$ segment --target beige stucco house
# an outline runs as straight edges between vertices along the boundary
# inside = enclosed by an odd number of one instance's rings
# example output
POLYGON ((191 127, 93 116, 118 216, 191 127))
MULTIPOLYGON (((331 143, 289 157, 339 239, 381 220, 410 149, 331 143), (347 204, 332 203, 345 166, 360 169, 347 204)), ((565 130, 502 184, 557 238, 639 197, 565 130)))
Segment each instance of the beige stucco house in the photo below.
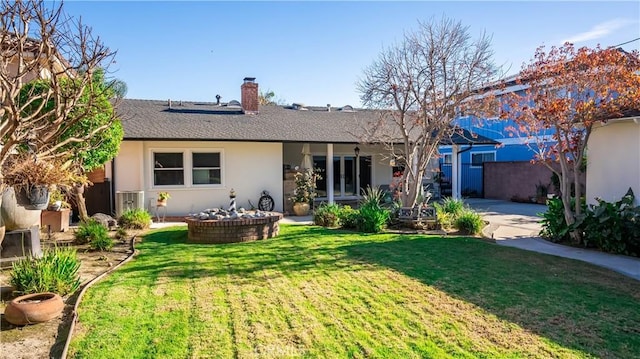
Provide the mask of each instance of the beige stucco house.
MULTIPOLYGON (((241 88, 241 101, 215 102, 161 101, 124 99, 119 106, 125 135, 119 154, 107 169, 107 176, 112 179, 114 194, 134 192, 143 194, 144 208, 154 211, 157 194, 162 191, 170 192, 171 197, 167 210, 168 215, 184 215, 208 208, 228 206, 231 188, 236 192, 237 207, 250 208, 249 200, 255 205, 263 190, 267 190, 274 199, 276 211, 284 211, 288 208, 284 184, 288 171, 302 166, 305 154, 315 168, 321 168, 323 179, 317 183, 320 200, 328 202, 357 199, 361 188, 389 185, 392 179, 393 168, 382 146, 361 144, 358 133, 368 121, 378 121, 380 113, 373 110, 355 109, 351 106, 335 107, 307 107, 297 104, 290 106, 272 105, 258 106, 258 85, 253 78, 245 78, 241 88)), ((484 138, 475 136, 472 140, 481 142, 484 138)))
POLYGON ((603 123, 599 123, 595 125, 589 139, 587 149, 586 196, 588 203, 596 203, 595 198, 599 197, 608 202, 618 202, 630 187, 635 195, 635 204, 640 206, 640 112, 634 112, 623 118, 613 119, 603 123))

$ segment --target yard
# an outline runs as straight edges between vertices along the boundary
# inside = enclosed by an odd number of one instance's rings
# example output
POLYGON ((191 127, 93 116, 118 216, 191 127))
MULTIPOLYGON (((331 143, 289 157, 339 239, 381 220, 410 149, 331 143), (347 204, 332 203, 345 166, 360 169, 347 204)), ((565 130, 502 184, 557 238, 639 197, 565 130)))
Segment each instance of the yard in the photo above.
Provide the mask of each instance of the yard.
POLYGON ((283 226, 279 238, 259 242, 227 245, 189 245, 185 243, 187 229, 178 227, 149 233, 138 246, 140 253, 137 258, 89 290, 80 307, 80 319, 71 348, 72 356, 85 358, 144 357, 182 358, 187 357, 366 357, 389 358, 441 357, 632 357, 640 351, 640 283, 604 269, 579 262, 498 246, 472 238, 390 234, 366 235, 307 226, 283 226))

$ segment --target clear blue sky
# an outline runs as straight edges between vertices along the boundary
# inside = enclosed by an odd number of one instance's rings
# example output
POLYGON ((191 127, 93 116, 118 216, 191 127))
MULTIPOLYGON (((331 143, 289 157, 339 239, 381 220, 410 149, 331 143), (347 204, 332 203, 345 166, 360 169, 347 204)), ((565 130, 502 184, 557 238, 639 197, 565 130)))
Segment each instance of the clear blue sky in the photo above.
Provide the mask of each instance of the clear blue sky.
MULTIPOLYGON (((128 98, 174 100, 215 101, 215 95, 220 94, 224 102, 240 98, 240 84, 245 76, 256 77, 261 90, 273 89, 279 99, 308 105, 361 106, 355 84, 366 66, 370 65, 383 48, 401 40, 404 31, 416 29, 418 20, 425 21, 445 15, 468 25, 473 38, 485 31, 492 36, 496 62, 506 67, 508 75, 518 72, 524 60, 528 62, 538 45, 559 45, 566 40, 571 40, 578 46, 615 45, 640 37, 640 2, 506 2, 241 2, 65 2, 67 14, 80 16, 111 49, 118 51, 112 74, 128 83, 128 98)), ((627 50, 640 48, 640 40, 623 46, 627 50)))

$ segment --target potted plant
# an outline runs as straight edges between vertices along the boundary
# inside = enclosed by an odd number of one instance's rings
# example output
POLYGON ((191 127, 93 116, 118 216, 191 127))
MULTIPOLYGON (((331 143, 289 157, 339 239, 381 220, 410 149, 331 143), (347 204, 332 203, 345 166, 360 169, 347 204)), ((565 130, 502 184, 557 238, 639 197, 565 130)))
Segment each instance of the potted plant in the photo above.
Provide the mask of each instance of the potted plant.
POLYGON ((170 195, 168 192, 160 192, 158 193, 157 202, 157 206, 160 207, 166 207, 167 205, 167 200, 172 197, 170 195))
POLYGON ((316 170, 310 169, 304 169, 294 175, 295 188, 292 196, 288 199, 293 202, 293 210, 296 216, 303 216, 308 215, 310 208, 310 204, 317 195, 316 188, 316 182, 320 177, 316 170))
POLYGON ((69 204, 66 200, 65 196, 59 188, 54 188, 50 193, 49 205, 47 209, 42 211, 41 216, 41 226, 54 232, 65 232, 69 227, 71 213, 69 204))
POLYGON ((77 174, 70 168, 71 162, 67 162, 57 159, 46 160, 38 159, 30 155, 17 155, 8 162, 4 170, 4 183, 8 186, 14 187, 17 198, 19 195, 29 200, 24 205, 26 209, 35 210, 41 210, 46 209, 49 204, 50 191, 57 186, 69 186, 87 182, 86 177, 77 174))

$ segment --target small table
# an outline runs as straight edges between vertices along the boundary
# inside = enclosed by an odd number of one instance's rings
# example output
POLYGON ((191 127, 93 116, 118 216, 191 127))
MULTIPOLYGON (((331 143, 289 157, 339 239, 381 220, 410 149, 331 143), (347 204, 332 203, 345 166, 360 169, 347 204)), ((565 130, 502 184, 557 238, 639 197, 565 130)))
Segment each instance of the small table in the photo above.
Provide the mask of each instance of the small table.
POLYGON ((158 222, 163 222, 164 224, 166 216, 167 208, 166 204, 157 204, 155 208, 155 214, 157 223, 158 222), (162 214, 162 220, 160 220, 160 212, 164 212, 162 214), (163 211, 160 210, 163 209, 163 211))

